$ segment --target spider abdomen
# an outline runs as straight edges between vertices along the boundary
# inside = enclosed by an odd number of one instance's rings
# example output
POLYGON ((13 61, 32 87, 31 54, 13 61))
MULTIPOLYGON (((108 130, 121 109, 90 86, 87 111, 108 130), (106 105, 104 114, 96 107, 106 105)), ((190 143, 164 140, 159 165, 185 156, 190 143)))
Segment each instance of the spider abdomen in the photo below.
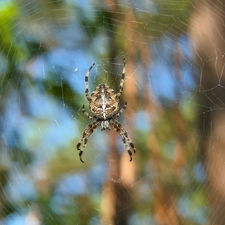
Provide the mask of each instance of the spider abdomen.
POLYGON ((107 85, 105 84, 101 84, 92 92, 91 96, 90 109, 97 117, 105 119, 111 116, 118 110, 119 106, 119 104, 117 94, 115 94, 115 91, 107 85))

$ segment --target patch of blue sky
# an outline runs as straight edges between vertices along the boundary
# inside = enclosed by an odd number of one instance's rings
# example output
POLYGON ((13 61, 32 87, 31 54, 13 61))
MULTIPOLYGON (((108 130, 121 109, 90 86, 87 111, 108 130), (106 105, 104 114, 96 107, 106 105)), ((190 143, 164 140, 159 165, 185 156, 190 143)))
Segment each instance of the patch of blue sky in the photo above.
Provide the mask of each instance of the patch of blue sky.
POLYGON ((62 194, 57 193, 53 194, 51 199, 50 202, 51 209, 58 214, 63 214, 67 212, 68 211, 67 208, 72 205, 71 201, 73 201, 70 195, 64 195, 62 194))
POLYGON ((136 114, 135 121, 135 127, 140 130, 147 131, 149 131, 152 127, 152 126, 148 118, 149 116, 146 114, 149 113, 149 112, 142 110, 144 111, 140 111, 136 114))
POLYGON ((49 95, 42 93, 35 88, 27 88, 26 91, 27 97, 29 100, 27 104, 28 104, 27 106, 30 113, 37 118, 41 119, 42 118, 52 117, 52 115, 55 115, 55 112, 58 112, 58 107, 59 109, 57 102, 54 101, 49 95))
POLYGON ((79 24, 78 23, 78 18, 76 18, 72 21, 72 25, 65 27, 64 27, 59 30, 57 30, 57 37, 60 42, 60 43, 65 49, 69 50, 72 48, 84 48, 85 45, 81 45, 81 43, 85 43, 89 38, 85 32, 85 31, 81 25, 79 24))
POLYGON ((198 163, 194 166, 194 174, 196 179, 200 182, 204 182, 208 179, 207 178, 203 164, 200 162, 198 163))
POLYGON ((5 7, 6 7, 13 2, 10 0, 1 0, 0 3, 0 10, 5 7))
POLYGON ((206 224, 207 222, 207 207, 201 207, 199 204, 199 208, 193 201, 194 201, 192 197, 187 197, 181 197, 179 200, 178 205, 178 209, 181 215, 185 217, 195 221, 196 223, 201 224, 206 224), (194 207, 193 207, 194 205, 196 206, 194 207))
POLYGON ((131 0, 133 1, 128 0, 124 0, 125 3, 129 4, 129 8, 130 6, 131 5, 134 10, 136 10, 135 12, 140 14, 141 13, 155 13, 157 12, 156 1, 152 0, 144 1, 131 0))
POLYGON ((14 214, 8 214, 10 215, 1 220, 2 224, 7 225, 22 225, 26 224, 26 215, 22 215, 17 213, 12 213, 14 214))
MULTIPOLYGON (((69 81, 69 83, 76 91, 80 93, 84 93, 85 89, 85 83, 84 79, 87 72, 90 67, 97 60, 94 60, 88 52, 84 51, 84 49, 80 48, 70 52, 67 51, 65 54, 65 58, 64 59, 65 61, 67 56, 69 58, 67 67, 63 67, 63 71, 61 68, 61 70, 63 74, 63 78, 69 81)), ((57 61, 52 58, 52 63, 53 63, 60 66, 60 59, 57 61)), ((93 73, 96 69, 96 66, 92 71, 93 73)), ((55 54, 55 57, 58 57, 58 54, 55 54)))
POLYGON ((193 75, 193 69, 189 64, 185 63, 186 64, 183 64, 181 69, 182 83, 184 84, 184 88, 190 91, 194 91, 192 90, 196 88, 196 81, 193 75))
POLYGON ((92 8, 92 3, 91 5, 89 0, 81 0, 83 1, 77 0, 66 0, 67 3, 72 4, 76 6, 80 7, 87 10, 91 10, 92 8))
POLYGON ((193 52, 192 52, 188 37, 184 35, 183 35, 178 39, 179 47, 180 49, 184 58, 184 63, 183 63, 181 68, 182 80, 186 88, 189 88, 193 90, 196 86, 196 81, 193 75, 193 52))
MULTIPOLYGON (((88 179, 93 186, 91 187, 92 189, 94 188, 98 190, 99 190, 99 185, 100 187, 106 178, 107 166, 102 163, 99 163, 100 159, 99 159, 97 164, 93 167, 90 167, 90 170, 86 173, 88 173, 88 177, 90 177, 88 179)), ((90 153, 93 154, 94 154, 94 152, 90 153)), ((105 162, 104 160, 102 161, 102 160, 100 161, 105 162)))
POLYGON ((78 135, 78 131, 75 125, 75 122, 71 115, 67 112, 65 107, 59 107, 58 102, 51 101, 48 97, 40 93, 34 89, 25 89, 28 90, 27 97, 30 99, 27 102, 27 106, 29 110, 36 118, 34 121, 32 117, 21 116, 19 104, 19 99, 15 98, 15 93, 11 93, 12 96, 9 101, 9 106, 6 112, 6 119, 7 123, 5 127, 4 132, 5 136, 9 143, 13 143, 16 141, 15 146, 19 144, 23 146, 26 149, 30 149, 36 148, 45 149, 46 153, 52 153, 48 151, 52 151, 57 149, 61 146, 63 146, 78 135), (12 132, 15 130, 19 130, 21 137, 19 140, 13 140, 12 132))
POLYGON ((47 155, 51 156, 51 154, 55 152, 55 150, 59 149, 62 147, 68 146, 69 142, 76 137, 76 127, 69 117, 62 114, 65 113, 61 110, 57 111, 58 115, 56 118, 56 112, 53 114, 54 118, 50 121, 46 120, 46 122, 36 121, 25 118, 23 122, 22 121, 23 126, 21 126, 23 139, 23 145, 28 149, 32 149, 37 151, 37 154, 43 154, 43 150, 46 158, 47 155))
POLYGON ((175 69, 173 61, 174 59, 175 41, 169 37, 164 36, 160 41, 152 45, 153 60, 152 64, 149 70, 150 74, 150 78, 151 86, 156 96, 166 98, 170 100, 176 100, 176 94, 175 92, 177 88, 184 94, 186 88, 194 88, 195 84, 192 74, 191 70, 193 65, 188 60, 191 55, 190 47, 188 41, 187 37, 181 37, 181 41, 179 43, 181 50, 184 55, 185 60, 181 68, 181 78, 184 85, 185 89, 178 84, 177 83, 174 73, 174 69, 175 69))
POLYGON ((89 190, 88 185, 86 174, 67 174, 60 179, 59 180, 57 186, 56 193, 64 195, 72 196, 77 195, 84 195, 88 194, 89 190))
POLYGON ((77 133, 76 127, 71 121, 68 117, 64 117, 62 114, 63 119, 62 123, 60 119, 55 121, 55 125, 51 124, 53 125, 49 126, 47 130, 43 133, 42 138, 42 142, 41 142, 39 147, 42 149, 50 150, 50 149, 54 151, 55 150, 68 145, 70 142, 72 140, 77 137, 79 137, 75 134, 77 133))
POLYGON ((149 212, 148 209, 146 209, 140 214, 134 213, 136 214, 131 215, 131 217, 129 219, 129 223, 130 225, 134 225, 138 224, 147 225, 151 224, 154 225, 155 223, 155 221, 153 217, 149 215, 152 213, 150 213, 152 209, 149 208, 149 212))
POLYGON ((193 53, 191 49, 190 43, 188 37, 189 36, 183 35, 181 36, 180 37, 178 41, 179 45, 179 48, 180 46, 182 52, 185 57, 187 57, 187 59, 193 59, 193 53))
POLYGON ((26 199, 35 199, 36 197, 35 185, 33 183, 28 174, 22 173, 22 172, 18 167, 17 169, 16 165, 12 168, 15 168, 11 171, 10 176, 10 183, 7 183, 7 186, 5 190, 7 193, 7 197, 10 201, 15 202, 22 202, 26 199))
POLYGON ((59 74, 60 78, 56 80, 66 79, 69 83, 77 92, 84 93, 85 87, 84 78, 89 68, 95 60, 85 51, 81 48, 77 49, 70 49, 58 48, 51 51, 48 55, 38 57, 33 63, 29 65, 28 71, 35 77, 39 79, 46 79, 50 72, 57 74, 59 74), (89 55, 89 57, 86 56, 89 55))
POLYGON ((97 216, 92 216, 90 220, 88 225, 97 225, 101 224, 101 221, 100 216, 95 215, 97 216))
POLYGON ((155 59, 150 69, 149 68, 150 76, 150 81, 153 92, 159 97, 163 97, 172 100, 174 100, 176 96, 175 93, 175 89, 176 85, 173 78, 172 77, 168 67, 166 64, 162 63, 160 59, 155 59))
POLYGON ((4 119, 5 117, 4 130, 4 131, 6 134, 11 131, 12 126, 16 126, 16 128, 19 124, 19 118, 22 116, 20 112, 19 105, 20 100, 16 92, 16 90, 11 90, 10 97, 9 95, 8 102, 8 107, 5 108, 6 111, 5 112, 4 119))

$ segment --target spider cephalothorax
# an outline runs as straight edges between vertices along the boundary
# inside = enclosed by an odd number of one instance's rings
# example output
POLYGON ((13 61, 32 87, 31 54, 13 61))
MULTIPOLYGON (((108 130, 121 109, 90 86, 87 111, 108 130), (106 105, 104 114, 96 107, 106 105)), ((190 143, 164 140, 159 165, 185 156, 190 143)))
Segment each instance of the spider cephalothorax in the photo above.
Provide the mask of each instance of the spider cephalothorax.
POLYGON ((88 125, 85 129, 80 140, 77 145, 77 149, 81 152, 79 154, 81 162, 83 162, 82 155, 88 140, 88 138, 95 130, 99 126, 101 126, 101 130, 109 130, 112 128, 119 133, 122 138, 124 144, 130 156, 130 161, 132 161, 132 154, 131 149, 135 154, 136 150, 126 130, 122 126, 116 119, 116 118, 120 116, 126 108, 127 104, 126 101, 124 105, 119 111, 119 103, 123 90, 124 81, 125 75, 125 59, 124 61, 124 66, 121 80, 120 85, 120 89, 119 93, 115 93, 115 91, 106 84, 101 84, 93 91, 91 95, 89 95, 89 91, 88 78, 90 72, 92 68, 95 64, 90 67, 85 77, 85 83, 86 89, 85 91, 86 97, 89 102, 89 107, 91 111, 94 115, 90 116, 85 110, 83 104, 82 112, 91 120, 95 119, 95 121, 88 125))

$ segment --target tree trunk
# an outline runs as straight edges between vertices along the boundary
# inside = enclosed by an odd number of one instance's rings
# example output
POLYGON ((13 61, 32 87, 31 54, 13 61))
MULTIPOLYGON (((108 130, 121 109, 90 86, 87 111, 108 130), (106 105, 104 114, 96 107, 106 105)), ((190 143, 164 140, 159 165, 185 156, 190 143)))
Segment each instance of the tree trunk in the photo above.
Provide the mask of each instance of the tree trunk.
POLYGON ((199 123, 201 143, 201 154, 207 175, 208 179, 208 194, 210 205, 211 217, 210 215, 211 224, 224 225, 225 223, 224 211, 225 205, 225 124, 225 72, 224 68, 225 62, 224 56, 225 52, 225 43, 224 39, 225 35, 225 30, 224 26, 225 22, 225 0, 216 1, 218 0, 203 0, 199 1, 193 1, 194 9, 190 23, 190 38, 193 51, 196 56, 196 60, 199 68, 199 89, 198 93, 199 103, 199 123))
MULTIPOLYGON (((107 160, 108 171, 107 175, 107 179, 103 187, 103 191, 101 209, 101 224, 122 225, 127 225, 130 213, 133 205, 132 190, 132 185, 135 179, 135 160, 129 163, 129 156, 125 148, 121 149, 125 152, 121 152, 121 158, 116 148, 118 138, 118 134, 113 131, 108 133, 109 137, 108 142, 109 148, 109 152, 107 160)), ((129 73, 132 62, 127 60, 126 75, 125 77, 124 92, 129 92, 129 97, 127 94, 125 99, 128 103, 128 106, 124 113, 124 118, 126 118, 126 122, 131 123, 132 119, 131 111, 128 109, 132 107, 132 103, 136 96, 134 93, 136 89, 133 81, 128 86, 126 77, 129 73)), ((108 33, 110 50, 109 54, 109 58, 112 60, 117 58, 120 53, 120 50, 115 36, 117 27, 112 25, 110 32, 108 33)), ((120 11, 117 4, 113 4, 113 0, 110 3, 111 8, 109 9, 110 13, 108 15, 109 23, 115 20, 121 20, 124 18, 118 18, 118 13, 113 13, 115 10, 116 12, 120 11)), ((113 71, 111 75, 116 74, 117 72, 115 66, 111 61, 109 71, 113 71)), ((123 57, 126 55, 121 55, 120 59, 122 65, 123 61, 123 57)), ((126 129, 132 138, 130 131, 132 130, 131 129, 126 129)), ((112 77, 113 82, 116 77, 112 77)), ((123 92, 124 97, 126 95, 123 92)), ((129 34, 127 38, 129 39, 129 34)), ((122 69, 121 74, 122 76, 122 69)))

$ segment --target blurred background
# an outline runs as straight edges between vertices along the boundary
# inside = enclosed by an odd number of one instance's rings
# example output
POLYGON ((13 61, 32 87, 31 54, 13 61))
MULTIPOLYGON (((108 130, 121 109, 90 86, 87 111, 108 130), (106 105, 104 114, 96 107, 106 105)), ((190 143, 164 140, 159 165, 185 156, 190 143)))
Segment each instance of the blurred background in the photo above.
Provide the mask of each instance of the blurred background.
POLYGON ((224 69, 225 41, 225 0, 147 0, 143 1, 113 0, 47 0, 1 0, 0 5, 0 182, 0 225, 37 225, 41 224, 92 225, 102 224, 121 225, 198 225, 225 224, 225 101, 225 75, 224 69), (90 137, 83 155, 84 164, 80 162, 76 146, 85 128, 91 122, 83 114, 81 110, 83 103, 88 111, 88 102, 85 97, 85 89, 84 76, 94 61, 96 65, 91 71, 89 82, 91 92, 99 83, 105 83, 118 91, 122 73, 124 56, 127 64, 122 104, 127 100, 128 106, 119 120, 128 132, 137 150, 131 163, 119 135, 113 131, 103 132, 99 129, 90 137))

